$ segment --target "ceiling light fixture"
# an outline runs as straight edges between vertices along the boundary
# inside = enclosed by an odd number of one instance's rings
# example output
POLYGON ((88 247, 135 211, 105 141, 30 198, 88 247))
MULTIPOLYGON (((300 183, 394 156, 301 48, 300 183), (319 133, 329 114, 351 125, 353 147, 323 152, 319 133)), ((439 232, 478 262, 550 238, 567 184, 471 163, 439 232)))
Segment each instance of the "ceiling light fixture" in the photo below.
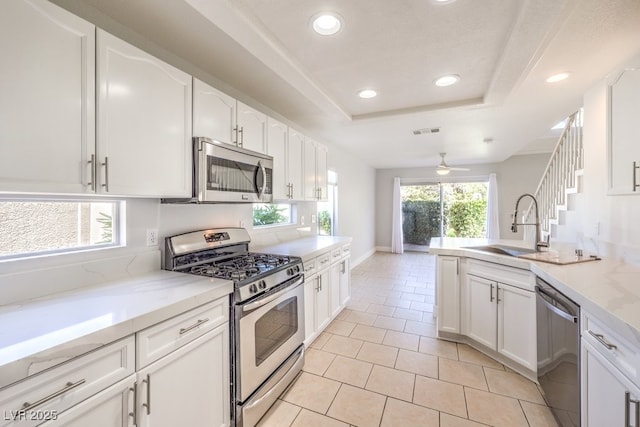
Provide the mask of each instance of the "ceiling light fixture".
POLYGON ((454 2, 456 0, 432 0, 434 3, 439 4, 446 4, 454 2))
POLYGON ((324 12, 316 15, 312 18, 312 27, 315 32, 321 35, 329 36, 338 33, 342 27, 342 19, 336 13, 330 13, 324 12))
POLYGON ((443 87, 449 86, 455 84, 460 81, 460 76, 455 74, 448 74, 450 75, 445 75, 440 77, 433 81, 436 86, 443 87))
POLYGON ((548 83, 554 83, 559 82, 566 79, 570 76, 570 73, 566 72, 562 72, 551 76, 546 79, 547 84, 548 83))
POLYGON ((358 96, 363 99, 368 99, 373 98, 377 96, 377 92, 375 90, 371 89, 363 89, 358 92, 358 96))
POLYGON ((450 173, 450 169, 437 169, 436 172, 439 175, 448 175, 450 173))

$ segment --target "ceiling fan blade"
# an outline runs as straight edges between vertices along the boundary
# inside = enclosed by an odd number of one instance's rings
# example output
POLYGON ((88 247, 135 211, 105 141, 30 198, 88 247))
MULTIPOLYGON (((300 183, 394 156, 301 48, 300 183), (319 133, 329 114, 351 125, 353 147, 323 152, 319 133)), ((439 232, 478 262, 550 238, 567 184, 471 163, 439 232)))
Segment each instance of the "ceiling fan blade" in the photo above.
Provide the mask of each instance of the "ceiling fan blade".
POLYGON ((467 168, 451 167, 447 167, 447 169, 454 171, 469 171, 472 169, 467 168))

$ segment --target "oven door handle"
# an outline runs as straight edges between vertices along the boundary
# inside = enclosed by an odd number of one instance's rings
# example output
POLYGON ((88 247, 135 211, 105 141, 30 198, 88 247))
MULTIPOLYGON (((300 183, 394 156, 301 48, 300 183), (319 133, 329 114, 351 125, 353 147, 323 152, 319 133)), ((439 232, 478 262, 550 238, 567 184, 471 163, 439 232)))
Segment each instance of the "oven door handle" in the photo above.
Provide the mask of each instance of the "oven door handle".
POLYGON ((273 294, 247 304, 242 306, 242 311, 245 312, 251 311, 261 307, 277 299, 286 293, 296 288, 304 283, 304 276, 302 276, 298 279, 291 285, 286 286, 285 288, 273 294))

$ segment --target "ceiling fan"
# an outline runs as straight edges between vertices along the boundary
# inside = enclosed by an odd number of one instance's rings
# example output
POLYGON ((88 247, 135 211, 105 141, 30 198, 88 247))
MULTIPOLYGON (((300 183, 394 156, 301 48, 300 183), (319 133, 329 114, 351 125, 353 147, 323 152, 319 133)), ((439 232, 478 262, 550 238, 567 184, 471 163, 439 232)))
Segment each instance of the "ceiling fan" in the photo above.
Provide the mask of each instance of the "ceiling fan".
POLYGON ((467 171, 471 170, 469 168, 465 168, 453 167, 448 166, 445 160, 446 153, 439 153, 442 159, 441 163, 437 166, 436 173, 439 175, 446 175, 450 173, 450 171, 467 171))

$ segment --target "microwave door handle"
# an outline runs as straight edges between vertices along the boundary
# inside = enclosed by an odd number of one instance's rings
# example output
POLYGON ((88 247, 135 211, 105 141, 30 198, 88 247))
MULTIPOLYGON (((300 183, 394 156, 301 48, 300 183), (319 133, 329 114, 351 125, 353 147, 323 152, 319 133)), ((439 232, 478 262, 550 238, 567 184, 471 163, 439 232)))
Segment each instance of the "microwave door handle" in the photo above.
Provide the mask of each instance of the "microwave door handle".
POLYGON ((259 199, 262 200, 264 193, 266 189, 266 170, 265 168, 259 160, 258 162, 258 169, 256 172, 256 188, 258 195, 259 199), (257 181, 258 170, 259 170, 261 172, 262 176, 262 186, 260 187, 257 186, 257 181))

